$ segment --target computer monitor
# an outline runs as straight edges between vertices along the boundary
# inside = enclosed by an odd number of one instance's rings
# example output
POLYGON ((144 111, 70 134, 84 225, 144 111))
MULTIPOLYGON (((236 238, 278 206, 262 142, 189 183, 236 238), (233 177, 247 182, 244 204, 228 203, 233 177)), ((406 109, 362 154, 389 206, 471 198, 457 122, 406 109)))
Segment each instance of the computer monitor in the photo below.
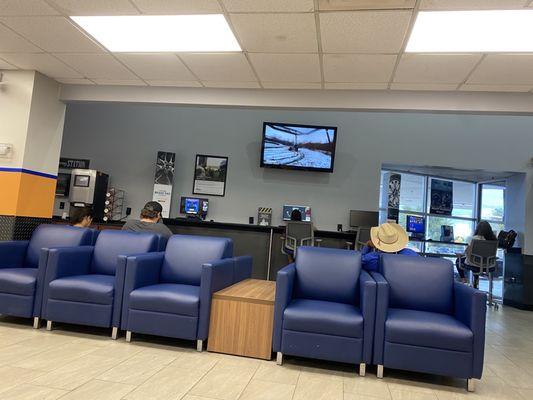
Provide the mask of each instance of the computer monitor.
POLYGON ((441 225, 441 232, 440 241, 445 242, 453 242, 454 240, 454 230, 453 226, 449 225, 441 225))
POLYGON ((203 218, 207 215, 208 207, 208 199, 202 198, 185 197, 181 197, 180 206, 180 213, 192 216, 199 216, 203 218))
POLYGON ((302 221, 307 222, 311 222, 311 208, 307 206, 289 205, 284 205, 283 208, 283 220, 286 221, 290 221, 291 219, 291 214, 293 210, 298 209, 300 212, 302 216, 302 221))
POLYGON ((421 235, 425 233, 425 218, 420 216, 411 215, 407 215, 406 218, 406 231, 414 234, 421 235))
POLYGON ((350 227, 373 227, 379 225, 379 213, 374 211, 350 210, 350 227))

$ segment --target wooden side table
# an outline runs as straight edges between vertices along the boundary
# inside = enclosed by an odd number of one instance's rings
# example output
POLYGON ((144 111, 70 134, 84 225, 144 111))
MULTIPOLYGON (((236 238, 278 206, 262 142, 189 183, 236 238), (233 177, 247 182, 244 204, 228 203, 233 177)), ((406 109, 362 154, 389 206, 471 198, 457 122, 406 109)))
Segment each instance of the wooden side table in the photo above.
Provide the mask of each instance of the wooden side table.
POLYGON ((275 288, 275 282, 271 281, 252 279, 247 279, 215 293, 212 299, 208 345, 208 351, 245 356, 270 360, 272 353, 272 340, 275 288))

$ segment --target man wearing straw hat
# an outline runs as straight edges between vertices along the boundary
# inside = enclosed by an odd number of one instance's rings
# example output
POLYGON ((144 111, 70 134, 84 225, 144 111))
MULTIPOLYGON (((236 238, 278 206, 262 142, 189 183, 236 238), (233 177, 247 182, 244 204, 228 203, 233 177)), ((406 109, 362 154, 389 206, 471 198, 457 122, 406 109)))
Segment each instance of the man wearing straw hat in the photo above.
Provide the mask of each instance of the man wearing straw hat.
POLYGON ((406 248, 409 238, 407 233, 403 227, 395 223, 388 222, 376 227, 371 227, 370 239, 361 251, 362 255, 362 267, 368 271, 378 271, 380 253, 393 253, 405 255, 417 256, 419 254, 410 249, 406 248))

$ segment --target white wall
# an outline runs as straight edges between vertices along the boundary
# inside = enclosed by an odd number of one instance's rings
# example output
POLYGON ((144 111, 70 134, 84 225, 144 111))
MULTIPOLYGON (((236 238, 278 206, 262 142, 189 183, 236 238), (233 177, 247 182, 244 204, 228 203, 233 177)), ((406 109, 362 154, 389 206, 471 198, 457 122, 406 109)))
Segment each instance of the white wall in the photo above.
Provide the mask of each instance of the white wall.
MULTIPOLYGON (((528 161, 532 154, 533 117, 518 116, 414 113, 318 111, 289 111, 270 109, 198 107, 109 103, 71 103, 67 108, 62 156, 91 159, 91 166, 110 174, 113 185, 126 190, 129 204, 136 215, 144 203, 151 198, 156 154, 158 150, 175 151, 177 158, 172 217, 179 213, 179 196, 191 195, 195 153, 229 156, 227 195, 223 198, 211 197, 209 219, 246 223, 249 216, 256 216, 258 206, 274 207, 274 223, 279 223, 282 204, 293 203, 311 205, 316 226, 325 229, 335 229, 338 223, 348 224, 348 209, 376 210, 378 205, 380 168, 382 163, 441 166, 465 169, 483 169, 495 171, 526 171, 528 161), (271 170, 259 168, 260 140, 263 120, 339 126, 334 174, 271 170)), ((527 231, 526 245, 533 254, 533 223, 527 231)), ((527 217, 533 220, 533 199, 529 199, 527 217)))

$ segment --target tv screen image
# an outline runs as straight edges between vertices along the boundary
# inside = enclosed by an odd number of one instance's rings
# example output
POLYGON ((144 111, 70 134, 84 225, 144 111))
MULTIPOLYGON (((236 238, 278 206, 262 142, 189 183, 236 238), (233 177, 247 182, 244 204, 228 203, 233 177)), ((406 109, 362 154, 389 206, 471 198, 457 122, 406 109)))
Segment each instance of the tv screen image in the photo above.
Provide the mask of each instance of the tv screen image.
POLYGON ((185 200, 185 213, 190 214, 198 214, 200 207, 200 200, 198 199, 192 198, 188 198, 186 199, 185 200))
POLYGON ((284 205, 283 208, 283 220, 286 221, 290 221, 291 219, 291 214, 294 209, 298 209, 300 212, 302 217, 302 221, 305 222, 311 222, 311 208, 307 206, 288 205, 284 205))
POLYGON ((407 227, 406 231, 412 233, 418 234, 422 234, 425 233, 425 221, 424 217, 408 215, 406 219, 406 223, 407 227))
POLYGON ((333 172, 337 127, 313 126, 276 123, 265 122, 263 126, 263 133, 261 165, 263 167, 309 170, 328 172, 333 172))

